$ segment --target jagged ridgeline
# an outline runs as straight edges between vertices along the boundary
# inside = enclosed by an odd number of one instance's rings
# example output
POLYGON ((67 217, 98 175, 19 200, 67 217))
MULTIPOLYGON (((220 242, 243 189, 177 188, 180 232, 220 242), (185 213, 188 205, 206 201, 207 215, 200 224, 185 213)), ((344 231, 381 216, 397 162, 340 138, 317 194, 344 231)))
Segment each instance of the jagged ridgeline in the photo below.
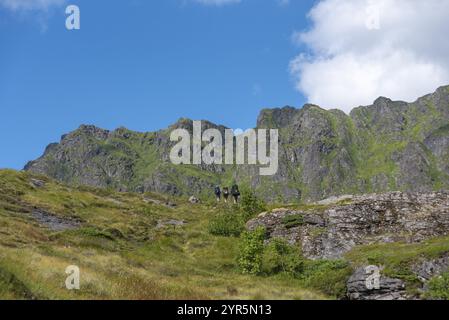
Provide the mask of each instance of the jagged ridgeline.
MULTIPOLYGON (((241 184, 248 184, 266 199, 277 201, 311 201, 344 194, 356 194, 391 191, 431 191, 449 188, 449 86, 440 88, 434 93, 423 97, 412 103, 396 101, 381 97, 375 101, 373 105, 356 108, 348 115, 338 110, 327 111, 315 105, 305 105, 301 110, 290 107, 262 110, 257 122, 257 128, 270 129, 279 129, 279 169, 276 175, 269 177, 260 177, 258 166, 176 165, 170 162, 169 155, 174 143, 170 141, 170 134, 174 129, 181 128, 192 131, 192 120, 182 119, 169 128, 157 132, 139 133, 121 127, 113 132, 90 126, 84 126, 62 137, 60 143, 49 145, 42 157, 27 164, 25 170, 47 175, 63 182, 137 192, 152 191, 176 195, 193 195, 203 196, 210 193, 214 185, 231 183, 234 179, 241 184)), ((216 128, 223 132, 226 128, 203 120, 203 129, 216 128)))

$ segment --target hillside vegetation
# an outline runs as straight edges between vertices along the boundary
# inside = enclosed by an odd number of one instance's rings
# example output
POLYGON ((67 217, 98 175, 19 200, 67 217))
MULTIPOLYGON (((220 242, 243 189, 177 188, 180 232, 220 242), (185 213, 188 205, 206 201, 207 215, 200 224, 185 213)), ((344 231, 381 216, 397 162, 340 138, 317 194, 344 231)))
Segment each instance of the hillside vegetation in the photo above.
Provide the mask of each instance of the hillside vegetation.
MULTIPOLYGON (((373 263, 382 266, 385 275, 399 278, 406 282, 410 294, 419 296, 419 281, 411 271, 412 264, 422 258, 430 259, 441 257, 449 252, 449 237, 439 237, 418 243, 388 243, 357 246, 338 260, 309 260, 301 253, 301 244, 291 245, 281 239, 275 239, 265 244, 266 235, 264 230, 246 231, 245 223, 263 210, 271 210, 275 205, 268 208, 248 190, 244 190, 241 205, 216 204, 212 199, 209 203, 193 204, 182 198, 172 198, 152 193, 137 194, 85 187, 69 187, 46 177, 24 172, 0 170, 0 299, 337 299, 346 298, 346 282, 357 267, 373 263), (70 265, 79 266, 81 273, 81 290, 70 291, 65 288, 66 268, 70 265)), ((449 296, 445 275, 430 282, 431 291, 425 294, 429 297, 443 298, 449 296)), ((326 205, 308 205, 290 207, 294 210, 316 214, 326 209, 326 205)), ((281 220, 286 228, 294 228, 305 223, 302 217, 292 216, 281 220)))
POLYGON ((317 290, 306 289, 299 280, 283 274, 272 276, 243 275, 238 266, 239 237, 213 236, 209 231, 210 220, 221 210, 229 213, 235 209, 204 204, 194 205, 180 199, 170 199, 154 194, 134 194, 87 188, 73 189, 44 177, 22 172, 0 171, 0 298, 7 299, 315 299, 328 297, 317 290), (70 265, 77 265, 81 272, 81 291, 70 291, 65 288, 65 268, 70 265), (184 225, 174 226, 170 220, 183 221, 184 225), (46 220, 42 218, 43 214, 48 215, 46 220))

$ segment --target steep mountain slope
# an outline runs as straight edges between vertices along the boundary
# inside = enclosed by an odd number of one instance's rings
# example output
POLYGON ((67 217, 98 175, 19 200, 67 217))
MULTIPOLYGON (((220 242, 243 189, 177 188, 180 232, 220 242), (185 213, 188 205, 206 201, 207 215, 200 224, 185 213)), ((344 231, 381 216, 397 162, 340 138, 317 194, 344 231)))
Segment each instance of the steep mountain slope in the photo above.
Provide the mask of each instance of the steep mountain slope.
POLYGON ((385 98, 379 98, 371 106, 355 108, 349 116, 337 110, 325 111, 316 106, 308 105, 298 111, 290 108, 263 111, 259 118, 258 127, 280 127, 281 151, 280 170, 276 176, 267 180, 276 181, 277 188, 268 182, 262 183, 258 182, 258 177, 253 178, 254 186, 262 185, 270 188, 269 193, 274 192, 290 199, 299 196, 306 200, 316 200, 343 194, 355 194, 396 190, 419 191, 427 191, 447 188, 449 184, 449 173, 447 169, 449 132, 449 87, 441 87, 433 94, 420 98, 415 103, 395 102, 385 98))
MULTIPOLYGON (((314 201, 337 195, 392 191, 431 191, 449 188, 449 87, 441 87, 434 93, 423 97, 412 103, 391 100, 381 97, 370 106, 355 108, 349 116, 338 110, 326 111, 317 106, 307 105, 301 109, 289 108, 263 110, 258 119, 257 128, 280 129, 279 168, 277 174, 271 177, 259 177, 257 166, 173 166, 168 159, 172 144, 169 140, 170 131, 176 128, 192 129, 192 120, 182 119, 168 129, 150 133, 137 133, 121 128, 111 132, 91 126, 83 126, 62 138, 60 143, 50 145, 42 157, 26 165, 26 170, 51 176, 63 182, 141 192, 154 191, 176 195, 205 195, 210 193, 214 184, 229 184, 234 180, 251 186, 262 196, 269 200, 292 201, 314 201)), ((214 127, 224 131, 224 127, 205 122, 203 130, 214 127)))
MULTIPOLYGON (((121 191, 134 191, 138 192, 151 191, 175 195, 195 193, 200 194, 202 190, 209 190, 219 182, 219 173, 223 172, 223 168, 215 166, 175 166, 169 160, 170 150, 174 143, 170 142, 170 134, 174 129, 183 128, 192 131, 192 121, 187 119, 180 119, 177 123, 167 129, 156 132, 144 133, 135 132, 122 128, 112 131, 105 130, 92 126, 83 125, 76 130, 62 137, 60 144, 50 144, 41 158, 26 165, 25 170, 50 176, 60 181, 73 184, 115 189, 121 191)), ((217 128, 223 131, 225 127, 218 127, 204 120, 202 129, 217 128)))

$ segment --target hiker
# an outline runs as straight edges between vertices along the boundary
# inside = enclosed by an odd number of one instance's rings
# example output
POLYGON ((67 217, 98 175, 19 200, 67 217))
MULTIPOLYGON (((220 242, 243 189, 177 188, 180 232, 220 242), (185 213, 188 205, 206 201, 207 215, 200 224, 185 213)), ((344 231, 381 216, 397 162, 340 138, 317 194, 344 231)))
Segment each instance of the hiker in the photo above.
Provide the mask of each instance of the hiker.
POLYGON ((237 204, 239 200, 240 194, 239 188, 237 184, 234 184, 231 189, 231 193, 233 197, 234 200, 234 204, 237 204))
POLYGON ((214 192, 216 196, 217 202, 220 202, 221 198, 221 191, 220 186, 216 186, 214 192))
POLYGON ((230 194, 229 189, 228 187, 224 187, 223 190, 223 195, 225 203, 229 202, 228 201, 229 196, 230 194))

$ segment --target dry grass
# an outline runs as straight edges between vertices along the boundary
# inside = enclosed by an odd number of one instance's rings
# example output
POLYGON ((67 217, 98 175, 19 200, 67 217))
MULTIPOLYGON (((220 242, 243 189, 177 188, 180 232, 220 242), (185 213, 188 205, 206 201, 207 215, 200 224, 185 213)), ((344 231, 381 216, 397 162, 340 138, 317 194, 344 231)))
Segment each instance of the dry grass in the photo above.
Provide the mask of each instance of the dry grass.
MULTIPOLYGON (((300 281, 286 277, 258 277, 241 275, 236 264, 239 239, 211 236, 207 230, 209 219, 217 209, 207 205, 191 205, 180 198, 176 209, 143 201, 142 195, 118 193, 88 188, 73 189, 45 178, 22 172, 0 171, 0 228, 0 299, 130 299, 134 300, 169 299, 326 299, 324 295, 312 290, 302 288, 300 281), (29 213, 32 208, 39 208, 62 218, 77 219, 83 223, 79 229, 55 232, 36 222, 29 213), (81 272, 81 291, 70 291, 65 288, 65 268, 70 265, 78 265, 81 272), (188 222, 184 227, 155 228, 159 219, 175 219, 188 222), (32 187, 30 178, 45 180, 46 184, 41 188, 32 187)), ((163 196, 147 194, 148 197, 164 201, 163 196)))

